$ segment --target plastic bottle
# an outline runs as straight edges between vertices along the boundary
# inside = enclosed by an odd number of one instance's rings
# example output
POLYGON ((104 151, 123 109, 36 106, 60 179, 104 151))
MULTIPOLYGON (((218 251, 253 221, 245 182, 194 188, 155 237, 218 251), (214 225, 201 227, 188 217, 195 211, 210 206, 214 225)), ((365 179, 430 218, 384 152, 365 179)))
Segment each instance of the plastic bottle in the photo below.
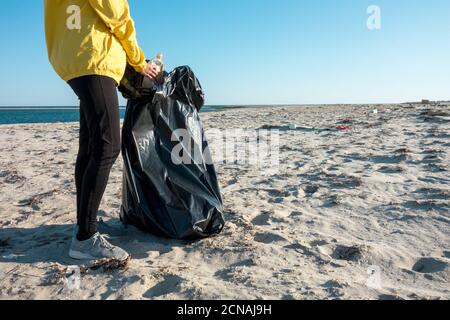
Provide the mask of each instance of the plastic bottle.
POLYGON ((153 65, 157 67, 157 72, 161 74, 164 70, 163 54, 162 53, 158 53, 155 58, 154 58, 149 62, 153 65))
POLYGON ((163 54, 159 53, 158 53, 155 58, 151 59, 149 63, 155 66, 159 75, 158 79, 155 81, 147 77, 144 77, 143 83, 143 87, 156 89, 158 83, 162 82, 164 69, 163 54))

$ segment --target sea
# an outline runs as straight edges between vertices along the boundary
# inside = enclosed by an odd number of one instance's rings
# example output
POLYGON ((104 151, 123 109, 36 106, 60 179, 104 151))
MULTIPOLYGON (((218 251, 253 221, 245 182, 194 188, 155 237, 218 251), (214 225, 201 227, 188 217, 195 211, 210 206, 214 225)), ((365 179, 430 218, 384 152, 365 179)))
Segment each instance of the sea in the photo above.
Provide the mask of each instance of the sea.
MULTIPOLYGON (((64 106, 60 107, 51 106, 41 106, 39 107, 0 107, 0 125, 9 124, 24 124, 47 123, 54 123, 77 122, 79 121, 79 107, 64 106)), ((208 112, 219 111, 228 107, 224 106, 204 106, 201 112, 208 112)), ((120 107, 120 114, 122 119, 124 118, 126 111, 126 107, 120 107)))

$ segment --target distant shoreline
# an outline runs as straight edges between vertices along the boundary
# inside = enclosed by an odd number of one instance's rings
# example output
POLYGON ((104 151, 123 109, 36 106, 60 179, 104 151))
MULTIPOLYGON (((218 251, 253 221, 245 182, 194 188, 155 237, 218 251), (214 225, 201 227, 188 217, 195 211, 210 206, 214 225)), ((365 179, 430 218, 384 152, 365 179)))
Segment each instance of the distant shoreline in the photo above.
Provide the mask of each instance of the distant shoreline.
MULTIPOLYGON (((269 108, 286 107, 319 106, 372 106, 395 105, 419 105, 423 104, 436 105, 450 105, 450 100, 448 101, 429 101, 428 103, 424 103, 420 101, 412 102, 401 102, 397 103, 393 102, 389 103, 313 103, 307 104, 303 103, 297 104, 269 104, 265 105, 259 104, 246 105, 242 104, 232 105, 205 105, 204 108, 207 109, 215 109, 219 110, 228 109, 257 108, 269 108)), ((34 110, 79 110, 79 106, 0 106, 0 111, 34 110)), ((126 109, 126 106, 120 106, 119 109, 126 109)))
MULTIPOLYGON (((79 107, 73 106, 42 106, 30 107, 26 106, 20 107, 6 107, 0 107, 0 125, 46 124, 55 123, 74 123, 79 122, 79 107)), ((204 106, 201 112, 202 114, 222 112, 237 110, 247 110, 257 109, 262 110, 273 109, 312 108, 328 107, 335 108, 355 107, 360 108, 369 107, 375 109, 386 107, 397 107, 410 108, 418 105, 422 105, 431 107, 436 106, 450 105, 448 102, 431 102, 425 104, 419 103, 403 103, 381 104, 321 104, 316 105, 312 104, 284 105, 244 105, 222 106, 204 106)), ((121 119, 124 119, 126 112, 126 107, 122 106, 119 109, 121 119)))

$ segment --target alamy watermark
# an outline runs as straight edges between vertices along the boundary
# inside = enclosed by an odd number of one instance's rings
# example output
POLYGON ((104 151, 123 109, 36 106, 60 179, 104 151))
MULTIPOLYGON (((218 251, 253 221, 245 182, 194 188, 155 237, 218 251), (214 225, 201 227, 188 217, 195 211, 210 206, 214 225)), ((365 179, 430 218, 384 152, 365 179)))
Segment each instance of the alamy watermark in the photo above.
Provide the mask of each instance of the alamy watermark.
POLYGON ((80 30, 81 28, 81 10, 79 6, 75 5, 71 5, 67 7, 66 12, 68 15, 66 22, 66 25, 69 30, 80 30))
MULTIPOLYGON (((280 158, 280 137, 279 130, 261 130, 229 129, 225 130, 213 129, 209 130, 204 134, 199 126, 194 125, 192 130, 184 129, 175 130, 172 135, 172 141, 175 145, 172 150, 171 155, 172 162, 176 165, 204 164, 208 165, 221 164, 245 166, 255 167, 262 172, 269 174, 275 174, 279 172, 280 158), (206 142, 206 136, 210 142, 209 146, 206 142)), ((145 150, 147 146, 140 146, 145 150)))
POLYGON ((370 30, 380 30, 382 26, 381 23, 381 9, 379 6, 375 5, 370 5, 367 9, 367 13, 369 16, 367 20, 367 28, 370 30))
MULTIPOLYGON (((66 21, 66 25, 69 30, 81 30, 81 8, 77 5, 71 5, 67 7, 66 12, 68 16, 66 21)), ((368 30, 380 30, 382 26, 381 23, 381 10, 380 6, 376 5, 371 5, 367 8, 366 12, 369 16, 366 23, 368 30)))

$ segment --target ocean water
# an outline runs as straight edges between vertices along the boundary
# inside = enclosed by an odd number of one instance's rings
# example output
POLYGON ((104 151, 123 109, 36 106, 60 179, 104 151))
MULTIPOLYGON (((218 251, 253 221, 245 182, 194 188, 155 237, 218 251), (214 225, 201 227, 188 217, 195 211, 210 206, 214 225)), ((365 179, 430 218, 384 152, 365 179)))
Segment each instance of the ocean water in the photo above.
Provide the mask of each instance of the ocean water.
MULTIPOLYGON (((0 107, 0 124, 22 124, 45 123, 74 122, 79 122, 79 107, 43 107, 0 107)), ((206 106, 201 110, 204 112, 218 111, 226 107, 216 106, 206 106)), ((121 106, 120 111, 121 118, 124 119, 126 108, 121 106)))

